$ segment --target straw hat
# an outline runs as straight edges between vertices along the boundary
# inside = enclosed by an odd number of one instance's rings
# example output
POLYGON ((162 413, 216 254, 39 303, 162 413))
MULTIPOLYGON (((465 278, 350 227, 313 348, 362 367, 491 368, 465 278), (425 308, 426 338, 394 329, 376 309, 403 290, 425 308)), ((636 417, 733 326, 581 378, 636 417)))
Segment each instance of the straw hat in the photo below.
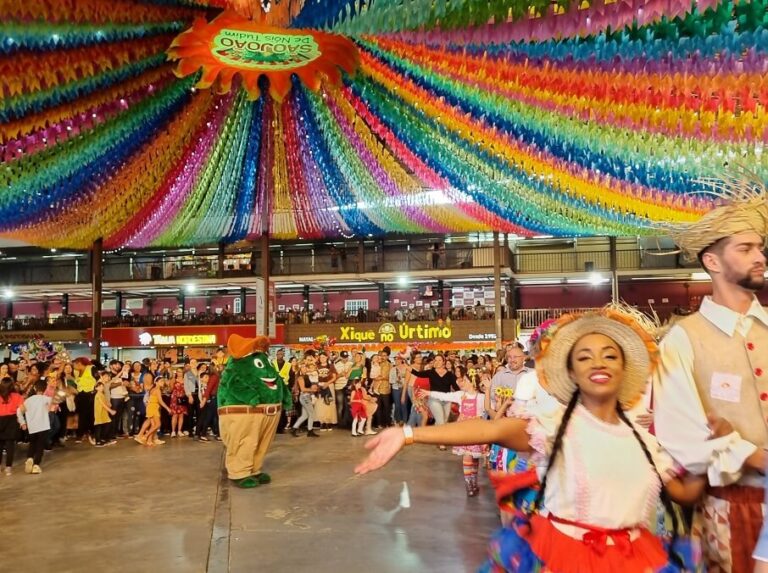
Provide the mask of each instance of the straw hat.
POLYGON ((673 239, 687 260, 695 260, 702 251, 722 239, 744 232, 755 232, 764 238, 768 233, 768 192, 763 181, 756 175, 742 167, 726 175, 721 179, 706 179, 702 180, 710 189, 710 193, 721 200, 720 204, 694 223, 658 223, 655 229, 663 232, 673 239))
POLYGON ((598 333, 609 337, 621 347, 624 356, 625 374, 619 393, 618 400, 624 410, 629 409, 635 405, 645 391, 647 380, 658 362, 658 348, 653 338, 633 317, 614 308, 606 308, 599 311, 578 315, 564 315, 548 328, 542 335, 539 345, 539 354, 535 357, 540 384, 563 405, 570 401, 577 386, 568 371, 568 357, 575 343, 585 335, 598 333))

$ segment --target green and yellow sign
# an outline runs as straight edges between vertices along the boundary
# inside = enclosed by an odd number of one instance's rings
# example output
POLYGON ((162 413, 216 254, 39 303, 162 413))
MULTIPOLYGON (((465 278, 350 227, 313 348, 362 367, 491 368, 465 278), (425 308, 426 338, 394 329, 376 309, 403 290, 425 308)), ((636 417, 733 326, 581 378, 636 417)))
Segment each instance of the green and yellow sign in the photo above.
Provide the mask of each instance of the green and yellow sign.
POLYGON ((396 325, 391 323, 383 323, 377 330, 369 329, 359 329, 354 326, 341 326, 338 342, 343 343, 362 343, 379 342, 383 343, 398 342, 418 342, 451 341, 453 335, 451 327, 447 324, 439 325, 426 323, 420 324, 411 324, 404 322, 396 325))
POLYGON ((215 57, 225 64, 252 70, 273 71, 288 70, 304 66, 320 57, 321 53, 319 46, 312 35, 300 35, 272 33, 264 33, 225 28, 219 31, 213 39, 212 52, 215 57))

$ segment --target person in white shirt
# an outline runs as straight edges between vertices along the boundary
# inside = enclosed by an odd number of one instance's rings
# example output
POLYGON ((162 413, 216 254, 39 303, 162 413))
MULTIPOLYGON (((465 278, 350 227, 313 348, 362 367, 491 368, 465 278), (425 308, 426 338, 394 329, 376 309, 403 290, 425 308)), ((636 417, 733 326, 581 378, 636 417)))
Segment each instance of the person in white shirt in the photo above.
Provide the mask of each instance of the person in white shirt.
POLYGON ((26 399, 18 411, 18 421, 22 429, 29 432, 29 444, 25 470, 26 474, 38 474, 42 473, 40 466, 42 460, 45 444, 50 428, 49 410, 52 400, 50 396, 44 395, 47 389, 47 383, 43 380, 38 380, 34 386, 35 394, 26 399))
POLYGON ((654 384, 654 425, 659 442, 691 473, 707 472, 710 488, 694 514, 692 534, 700 539, 707 569, 711 572, 740 573, 754 570, 752 555, 765 511, 763 477, 767 463, 768 431, 765 421, 768 416, 768 314, 754 294, 764 287, 766 269, 765 238, 768 233, 768 194, 762 184, 746 179, 731 179, 718 186, 718 193, 732 199, 713 210, 696 223, 670 227, 669 232, 688 259, 697 258, 712 280, 712 296, 704 297, 699 311, 675 323, 661 343, 661 363, 654 384), (736 431, 717 440, 710 439, 709 424, 713 418, 726 418, 736 431))

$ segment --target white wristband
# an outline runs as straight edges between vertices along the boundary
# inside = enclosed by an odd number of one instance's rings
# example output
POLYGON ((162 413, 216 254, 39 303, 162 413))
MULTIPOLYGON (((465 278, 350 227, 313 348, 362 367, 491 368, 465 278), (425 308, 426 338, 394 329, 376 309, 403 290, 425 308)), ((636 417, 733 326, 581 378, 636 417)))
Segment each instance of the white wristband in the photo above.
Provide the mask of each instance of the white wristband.
POLYGON ((412 426, 408 425, 405 425, 402 427, 405 439, 405 446, 414 444, 414 434, 412 426))

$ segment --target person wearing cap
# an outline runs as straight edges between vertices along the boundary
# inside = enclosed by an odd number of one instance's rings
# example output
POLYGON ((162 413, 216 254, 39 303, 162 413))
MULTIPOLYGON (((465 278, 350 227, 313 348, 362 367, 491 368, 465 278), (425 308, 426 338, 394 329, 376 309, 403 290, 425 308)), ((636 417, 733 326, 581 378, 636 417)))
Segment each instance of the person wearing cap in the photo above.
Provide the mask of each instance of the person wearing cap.
POLYGON ((228 477, 240 488, 251 488, 270 483, 272 478, 262 471, 263 461, 276 433, 282 408, 290 408, 292 403, 291 393, 268 358, 269 341, 267 337, 245 338, 233 333, 228 340, 230 359, 222 372, 217 394, 220 434, 226 449, 225 461, 228 477))
MULTIPOLYGON (((662 541, 645 528, 660 496, 669 511, 671 498, 683 503, 692 503, 703 493, 706 477, 689 475, 682 478, 675 463, 648 431, 631 423, 628 413, 640 400, 657 359, 658 350, 654 339, 628 315, 611 308, 579 316, 564 315, 542 335, 537 362, 540 384, 561 404, 555 412, 534 414, 526 419, 504 417, 493 421, 475 419, 441 426, 390 428, 368 442, 369 457, 354 469, 360 475, 382 467, 408 443, 461 445, 497 443, 517 451, 528 452, 536 459, 541 484, 536 500, 527 513, 494 536, 484 571, 503 571, 568 573, 603 572, 642 573, 695 570, 693 549, 677 536, 678 529, 674 512, 670 512, 675 533, 667 545, 675 550, 667 552, 662 541)), ((712 425, 716 437, 732 431, 726 420, 712 425)))
POLYGON ((768 195, 763 184, 746 177, 730 178, 715 185, 717 193, 728 200, 694 223, 669 225, 666 229, 687 259, 697 259, 712 280, 712 295, 704 298, 698 311, 676 323, 661 342, 661 365, 654 382, 654 423, 659 442, 691 473, 707 472, 710 488, 694 513, 692 533, 701 540, 707 571, 734 573, 752 571, 755 565, 752 556, 765 512, 763 475, 768 461, 765 449, 768 444, 768 315, 755 296, 765 283, 765 238, 768 233, 768 195), (733 426, 735 432, 716 440, 711 439, 707 420, 712 417, 726 418, 733 426))
MULTIPOLYGON (((285 360, 285 350, 281 348, 276 351, 276 356, 272 363, 272 364, 278 372, 281 378, 286 385, 289 385, 289 381, 291 365, 290 362, 285 360)), ((280 433, 284 433, 284 429, 283 429, 287 422, 287 413, 290 409, 284 409, 281 413, 279 426, 277 432, 280 433)))

